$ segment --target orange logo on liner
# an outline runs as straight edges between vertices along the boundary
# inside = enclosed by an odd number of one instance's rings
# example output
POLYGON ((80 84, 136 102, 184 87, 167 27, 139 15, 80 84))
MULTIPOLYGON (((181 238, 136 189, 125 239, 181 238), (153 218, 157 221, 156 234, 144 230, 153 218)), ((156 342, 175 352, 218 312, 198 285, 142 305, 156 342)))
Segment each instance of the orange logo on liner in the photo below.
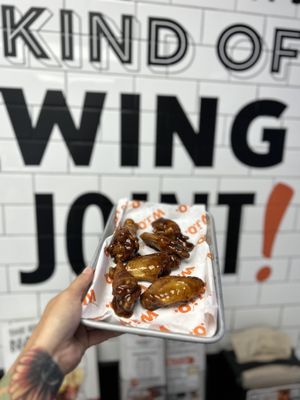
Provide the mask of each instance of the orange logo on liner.
POLYGON ((201 244, 206 241, 206 237, 207 236, 203 235, 198 239, 197 244, 201 244))
POLYGON ((158 317, 158 314, 153 311, 147 310, 146 312, 141 315, 141 321, 146 322, 150 322, 154 320, 154 319, 158 317))
POLYGON ((203 324, 199 324, 201 325, 196 326, 192 331, 191 333, 198 336, 202 336, 206 335, 207 332, 205 326, 203 324))
POLYGON ((188 210, 188 206, 186 204, 182 204, 178 206, 177 211, 184 213, 185 212, 188 210))
POLYGON ((186 313, 191 311, 191 306, 188 304, 185 304, 178 306, 177 310, 181 313, 186 313))
POLYGON ((191 300, 189 304, 183 304, 178 306, 175 310, 176 311, 174 312, 187 313, 191 311, 195 309, 193 308, 198 305, 197 301, 201 298, 200 297, 196 299, 192 301, 191 300))
POLYGON ((194 224, 190 225, 187 229, 186 232, 193 235, 194 234, 195 234, 202 228, 201 221, 198 219, 197 219, 194 224))
POLYGON ((132 208, 139 208, 141 205, 141 201, 137 200, 133 200, 131 204, 132 206, 132 208))
POLYGON ((92 288, 86 295, 82 302, 83 305, 87 305, 87 304, 91 303, 95 304, 96 302, 96 297, 95 292, 92 288))
POLYGON ((136 223, 138 224, 140 229, 145 229, 154 221, 159 218, 163 217, 165 214, 165 212, 163 210, 159 209, 152 211, 152 214, 142 220, 136 223))

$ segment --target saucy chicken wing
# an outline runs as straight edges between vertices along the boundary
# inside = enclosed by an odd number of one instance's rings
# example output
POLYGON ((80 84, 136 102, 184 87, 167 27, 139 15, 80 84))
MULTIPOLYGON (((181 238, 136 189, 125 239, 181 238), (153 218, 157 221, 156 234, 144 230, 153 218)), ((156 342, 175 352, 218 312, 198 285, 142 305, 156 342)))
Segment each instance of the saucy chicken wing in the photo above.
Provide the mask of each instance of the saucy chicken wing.
POLYGON ((135 256, 139 248, 138 239, 136 234, 138 229, 138 225, 131 219, 126 219, 123 226, 117 228, 114 234, 110 244, 106 249, 107 251, 116 263, 120 261, 124 262, 135 256))
POLYGON ((205 283, 200 279, 196 277, 167 276, 166 276, 157 279, 154 283, 151 284, 141 296, 141 303, 144 308, 152 311, 158 308, 184 304, 202 295, 205 291, 205 283))
POLYGON ((167 236, 162 234, 154 233, 144 232, 140 237, 148 246, 157 250, 169 253, 170 254, 174 254, 181 258, 188 258, 190 254, 188 250, 185 245, 183 245, 181 241, 177 240, 172 240, 167 236))
POLYGON ((115 312, 118 316, 128 318, 132 315, 135 304, 139 297, 141 293, 141 288, 138 284, 136 279, 130 274, 126 270, 123 264, 119 262, 116 267, 113 275, 112 290, 113 295, 112 306, 115 312))
POLYGON ((153 228, 153 232, 157 234, 162 234, 169 237, 170 239, 174 240, 178 240, 182 242, 183 246, 184 246, 190 251, 192 250, 194 246, 192 243, 188 242, 188 236, 183 235, 180 229, 180 228, 176 222, 172 220, 164 218, 159 218, 151 224, 153 228))
POLYGON ((142 256, 138 256, 128 261, 125 268, 128 272, 138 280, 153 282, 160 276, 168 275, 172 270, 179 267, 180 261, 179 257, 175 255, 161 252, 142 256))

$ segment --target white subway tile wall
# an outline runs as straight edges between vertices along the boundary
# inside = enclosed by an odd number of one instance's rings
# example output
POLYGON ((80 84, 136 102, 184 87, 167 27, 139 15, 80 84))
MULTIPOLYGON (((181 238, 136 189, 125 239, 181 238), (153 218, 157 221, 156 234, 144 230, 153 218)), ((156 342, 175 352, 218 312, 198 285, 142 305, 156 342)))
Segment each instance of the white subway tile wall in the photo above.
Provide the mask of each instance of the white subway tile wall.
POLYGON ((300 321, 300 307, 298 306, 294 307, 285 307, 284 310, 282 317, 282 322, 283 326, 288 327, 294 327, 299 325, 300 321))
POLYGON ((299 298, 300 282, 283 282, 279 283, 275 282, 271 284, 265 284, 261 289, 260 304, 276 304, 280 305, 285 304, 295 304, 299 303, 299 298))
POLYGON ((8 291, 8 284, 7 273, 7 269, 3 266, 1 266, 0 269, 0 293, 4 293, 8 291))
POLYGON ((223 292, 224 300, 226 306, 231 307, 237 309, 241 307, 258 305, 258 300, 259 288, 258 284, 248 284, 250 285, 241 284, 237 285, 236 283, 232 284, 224 284, 223 288, 223 292))
POLYGON ((38 316, 38 311, 37 294, 21 293, 8 293, 4 294, 0 294, 0 320, 4 321, 12 318, 17 319, 27 319, 34 318, 38 316))
POLYGON ((292 259, 290 263, 290 270, 289 279, 294 281, 296 280, 300 280, 300 267, 299 269, 300 258, 298 257, 296 257, 292 259))
MULTIPOLYGON (((228 346, 231 330, 266 324, 281 329, 289 334, 295 346, 300 344, 300 95, 300 59, 281 57, 279 74, 272 72, 274 37, 276 28, 299 30, 300 6, 285 0, 268 1, 262 0, 140 0, 132 1, 11 0, 6 3, 18 8, 17 19, 33 6, 46 7, 36 27, 50 58, 46 60, 36 59, 24 44, 21 38, 17 38, 18 57, 5 57, 2 33, 0 43, 0 321, 37 318, 51 297, 66 286, 80 267, 71 258, 69 247, 80 246, 86 264, 91 259, 112 204, 122 197, 145 197, 150 201, 175 198, 179 203, 192 203, 207 199, 208 208, 215 217, 223 286, 226 321, 226 336, 214 350, 228 346), (84 137, 74 138, 68 149, 58 123, 53 127, 40 164, 26 165, 21 148, 29 137, 23 137, 23 127, 18 127, 18 139, 8 111, 3 89, 22 89, 26 106, 12 103, 11 112, 21 107, 31 120, 32 140, 42 119, 42 107, 47 91, 63 93, 76 129, 84 125, 82 106, 87 92, 105 94, 99 125, 95 129, 95 143, 90 151, 84 137), (262 168, 240 161, 238 154, 243 138, 233 147, 232 127, 238 115, 248 104, 263 100, 281 102, 284 109, 278 118, 268 115, 257 117, 249 127, 246 137, 250 153, 263 156, 273 149, 266 128, 286 129, 282 157, 276 165, 262 168), (90 61, 88 12, 102 12, 114 34, 120 36, 121 18, 124 14, 133 16, 132 63, 122 64, 103 38, 103 64, 90 61), (218 55, 217 44, 222 32, 233 25, 248 25, 262 40, 261 56, 256 65, 246 71, 234 71, 225 68, 218 55), (181 60, 173 65, 148 65, 150 18, 168 18, 186 30, 188 38, 187 52, 181 60), (264 227, 267 205, 274 187, 281 183, 293 191, 269 254, 264 255, 263 246, 270 233, 264 227), (158 141, 166 143, 164 130, 159 132, 161 100, 175 96, 182 111, 181 122, 191 130, 183 135, 182 126, 174 134, 171 156, 166 149, 158 155, 158 141), (215 139, 210 162, 201 164, 204 152, 196 164, 189 153, 198 145, 193 130, 205 140, 204 122, 207 104, 203 99, 216 101, 215 139), (74 10, 74 61, 61 61, 60 10, 64 8, 74 10), (54 271, 45 281, 26 283, 21 280, 38 269, 41 255, 39 239, 49 245, 53 232, 54 236, 54 271), (231 239, 228 220, 235 221, 240 211, 239 241, 236 245, 236 267, 234 271, 225 270, 226 248, 231 239), (122 126, 122 95, 139 95, 139 105, 132 98, 128 100, 133 118, 130 126, 122 126), (234 195, 253 197, 253 204, 236 205, 234 195), (78 149, 90 155, 86 165, 78 165, 78 149)), ((229 42, 228 57, 245 61, 253 49, 249 39, 241 32, 229 42)), ((167 29, 161 31, 157 41, 158 55, 175 53, 178 35, 167 29)), ((30 156, 41 151, 46 140, 36 137, 35 148, 28 149, 30 156)), ((299 48, 299 41, 286 37, 282 47, 299 48)), ((53 104, 48 105, 47 112, 52 113, 53 104)), ((171 123, 178 114, 169 116, 171 123)), ((44 126, 42 131, 45 136, 48 128, 44 126)), ((276 205, 284 201, 279 197, 276 205)))
POLYGON ((281 311, 279 306, 274 308, 270 307, 260 307, 260 309, 254 308, 245 309, 237 310, 235 313, 235 318, 233 326, 233 329, 244 329, 253 327, 253 321, 256 320, 256 326, 265 325, 273 327, 277 327, 279 324, 280 313, 281 311))

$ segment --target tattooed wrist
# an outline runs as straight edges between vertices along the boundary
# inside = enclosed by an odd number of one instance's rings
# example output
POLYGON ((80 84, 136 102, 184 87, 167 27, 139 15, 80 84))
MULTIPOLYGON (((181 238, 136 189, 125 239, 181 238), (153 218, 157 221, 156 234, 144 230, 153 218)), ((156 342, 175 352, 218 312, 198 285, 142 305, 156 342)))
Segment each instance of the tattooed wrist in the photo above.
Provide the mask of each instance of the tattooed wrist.
POLYGON ((57 364, 47 352, 39 348, 34 348, 27 351, 20 356, 11 374, 11 378, 7 390, 9 397, 15 400, 31 399, 42 400, 51 400, 55 398, 63 379, 64 375, 57 364))

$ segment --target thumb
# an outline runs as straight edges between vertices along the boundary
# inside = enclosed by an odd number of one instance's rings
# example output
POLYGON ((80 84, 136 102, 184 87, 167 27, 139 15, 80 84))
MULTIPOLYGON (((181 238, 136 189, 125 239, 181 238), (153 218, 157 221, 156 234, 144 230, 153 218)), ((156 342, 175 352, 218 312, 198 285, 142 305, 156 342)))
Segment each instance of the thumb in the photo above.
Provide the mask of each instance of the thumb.
POLYGON ((70 284, 69 288, 76 293, 76 295, 80 296, 84 293, 85 295, 85 293, 92 281, 94 273, 94 269, 90 267, 86 267, 78 277, 70 284))

